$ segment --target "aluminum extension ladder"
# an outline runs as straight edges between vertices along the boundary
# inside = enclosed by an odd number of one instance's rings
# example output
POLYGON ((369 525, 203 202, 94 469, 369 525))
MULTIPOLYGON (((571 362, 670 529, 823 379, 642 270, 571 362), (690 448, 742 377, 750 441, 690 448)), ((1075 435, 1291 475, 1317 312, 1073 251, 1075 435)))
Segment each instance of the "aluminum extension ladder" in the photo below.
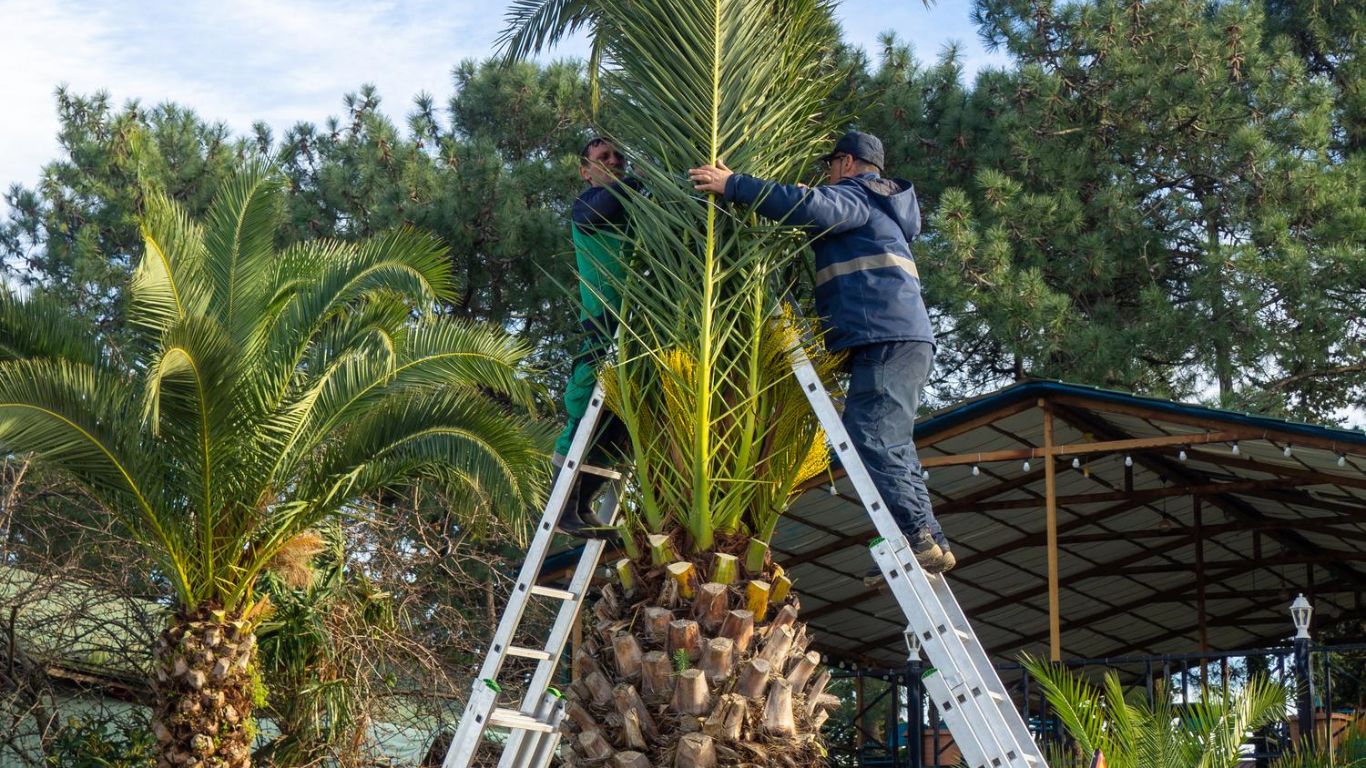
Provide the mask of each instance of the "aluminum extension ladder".
MULTIPOLYGON (((793 371, 880 536, 871 551, 909 623, 905 631, 913 652, 923 652, 933 666, 922 680, 970 768, 1047 768, 1042 755, 942 575, 927 574, 917 563, 907 540, 890 515, 854 447, 836 409, 805 352, 799 345, 790 352, 793 371)), ((498 768, 546 768, 555 752, 565 708, 561 694, 548 687, 606 543, 600 540, 588 540, 567 590, 546 589, 536 584, 556 524, 577 471, 590 471, 620 478, 616 473, 580 465, 601 413, 603 396, 599 385, 577 430, 566 463, 558 479, 447 756, 442 768, 469 768, 488 727, 503 727, 511 731, 498 768), (517 648, 509 644, 532 594, 564 600, 544 650, 517 648), (540 660, 519 709, 497 708, 500 690, 495 680, 508 654, 540 660)), ((619 488, 611 485, 597 512, 602 523, 616 522, 619 488)))
MULTIPOLYGON (((558 745, 565 706, 562 694, 550 686, 559 660, 571 634, 592 579, 607 543, 602 539, 587 540, 565 590, 542 587, 537 583, 558 522, 579 472, 601 475, 620 482, 620 473, 582 464, 605 404, 602 386, 598 383, 593 390, 588 407, 575 432, 566 460, 554 483, 549 498, 451 744, 442 768, 470 768, 489 727, 508 729, 509 735, 498 764, 499 768, 543 768, 549 765, 558 745), (561 601, 544 649, 513 646, 514 637, 532 597, 561 601), (498 707, 501 690, 497 678, 508 656, 534 659, 539 661, 518 708, 498 707)), ((618 482, 608 484, 596 511, 599 522, 607 526, 616 523, 620 490, 618 482)))
POLYGON ((906 538, 892 518, 855 449, 835 407, 804 350, 798 345, 790 353, 793 371, 879 535, 870 549, 889 587, 909 622, 905 633, 912 652, 922 651, 933 667, 921 678, 969 768, 1046 768, 1045 760, 942 575, 929 575, 918 564, 906 538))

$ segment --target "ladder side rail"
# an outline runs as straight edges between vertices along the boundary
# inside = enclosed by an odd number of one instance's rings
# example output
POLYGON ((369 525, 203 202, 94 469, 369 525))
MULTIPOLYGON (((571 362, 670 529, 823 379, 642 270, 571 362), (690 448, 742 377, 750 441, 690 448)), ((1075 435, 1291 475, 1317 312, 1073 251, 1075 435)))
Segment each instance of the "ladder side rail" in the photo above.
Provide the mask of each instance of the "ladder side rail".
POLYGON ((554 536, 554 528, 565 505, 604 406, 604 390, 599 382, 591 394, 589 404, 575 432, 564 466, 557 477, 529 548, 492 640, 443 764, 443 768, 468 768, 472 763, 497 705, 500 691, 496 680, 506 659, 508 650, 529 603, 532 588, 543 565, 554 536))
MULTIPOLYGON (((585 542, 583 551, 567 589, 575 595, 574 600, 563 603, 552 626, 546 648, 551 658, 539 662, 528 688, 528 699, 534 694, 537 698, 548 689, 583 605, 594 574, 607 547, 607 542, 602 539, 590 539, 585 542)), ((598 508, 598 521, 610 524, 615 524, 620 506, 619 488, 618 484, 610 484, 598 508)))
POLYGON ((595 385, 588 407, 575 432, 568 455, 551 492, 549 500, 505 608, 476 682, 497 677, 506 658, 506 650, 511 643, 529 602, 530 592, 543 565, 554 535, 554 528, 578 474, 581 463, 604 406, 604 392, 600 383, 595 385))
POLYGON ((968 695, 965 700, 979 716, 963 718, 961 729, 976 721, 987 725, 991 738, 986 741, 998 748, 1000 758, 1007 759, 1013 754, 1016 761, 1023 762, 1026 755, 1038 752, 1032 737, 1023 743, 1018 740, 1027 731, 1017 711, 1006 715, 1002 702, 1010 703, 993 669, 990 680, 985 677, 973 652, 977 650, 985 663, 985 655, 955 601, 950 609, 944 605, 931 582, 938 581, 949 591, 942 577, 931 580, 916 561, 905 537, 888 512, 821 381, 804 350, 796 345, 790 352, 793 371, 840 458, 843 467, 884 541, 882 548, 889 557, 881 565, 889 584, 893 583, 897 570, 906 575, 905 585, 915 604, 909 606, 903 596, 900 602, 909 619, 919 616, 928 618, 932 626, 921 628, 923 646, 927 629, 942 641, 942 648, 931 642, 925 653, 938 668, 951 670, 970 692, 976 689, 977 695, 968 695), (984 707, 981 698, 992 700, 992 705, 984 707), (971 638, 971 648, 964 640, 964 636, 971 638))
POLYGON ((932 670, 922 678, 922 683, 939 713, 939 717, 949 728, 954 744, 959 750, 969 768, 991 768, 991 749, 978 738, 977 731, 971 724, 971 719, 976 714, 973 707, 958 705, 951 685, 939 670, 932 670))
MULTIPOLYGON (((606 545, 604 541, 595 539, 587 542, 568 589, 576 595, 575 599, 563 601, 551 630, 546 650, 550 658, 538 662, 535 672, 526 689, 520 709, 526 714, 537 716, 536 702, 546 695, 569 637, 580 613, 586 592, 606 545)), ((509 755, 520 754, 524 743, 534 736, 522 731, 514 731, 510 736, 503 758, 499 764, 500 768, 521 768, 521 764, 507 761, 509 755)))
POLYGON ((528 687, 528 694, 539 694, 548 689, 583 605, 586 592, 606 546, 606 542, 599 540, 590 540, 585 545, 585 549, 568 589, 577 595, 575 601, 566 601, 560 608, 549 635, 549 641, 546 649, 551 658, 538 662, 536 670, 528 687))
MULTIPOLYGON (((548 692, 552 680, 581 610, 594 574, 606 549, 606 540, 589 538, 585 543, 567 589, 575 598, 563 602, 550 631, 546 648, 549 658, 540 661, 524 695, 520 711, 543 720, 554 714, 553 724, 558 726, 564 715, 564 701, 548 692), (543 702, 539 708, 534 703, 538 701, 543 702)), ((560 739, 558 734, 539 734, 519 730, 511 733, 498 768, 522 768, 547 765, 560 739)), ((615 523, 619 507, 618 485, 608 486, 597 512, 598 521, 608 524, 615 523)))
POLYGON ((536 742, 533 749, 528 750, 525 763, 515 764, 511 768, 548 768, 556 753, 563 734, 561 726, 567 712, 566 703, 562 699, 557 701, 554 710, 547 715, 547 719, 555 728, 551 733, 543 734, 536 742))
POLYGON ((1028 754, 1035 755, 1042 765, 1043 754, 1019 711, 1010 697, 1008 691, 977 637, 946 581, 942 578, 931 581, 931 586, 948 615, 951 623, 965 632, 963 642, 979 675, 992 690, 998 691, 1003 698, 998 702, 1003 719, 1010 728, 1015 742, 1028 754))
POLYGON ((443 761, 442 768, 468 768, 472 763, 484 736, 489 716, 497 704, 498 690, 480 680, 475 683, 474 689, 463 713, 455 735, 443 761))
MULTIPOLYGON (((968 728, 971 741, 983 750, 974 765, 1000 766, 1025 764, 1026 750, 1015 742, 1013 733, 992 701, 993 690, 982 680, 965 647, 961 636, 931 588, 930 579, 914 562, 914 557, 907 547, 897 552, 890 542, 882 541, 871 552, 886 576, 887 583, 916 633, 920 647, 952 692, 952 705, 964 713, 962 723, 968 728)), ((951 727, 956 741, 961 735, 951 727)), ((937 701, 943 710, 944 698, 937 701)))
POLYGON ((536 732, 514 729, 510 733, 498 764, 499 768, 527 768, 537 764, 532 756, 553 752, 554 747, 559 741, 559 726, 564 716, 565 706, 563 699, 558 693, 547 691, 538 697, 536 705, 530 708, 530 712, 523 711, 537 719, 545 722, 554 727, 552 732, 536 732), (545 741, 552 741, 550 749, 545 749, 545 741))

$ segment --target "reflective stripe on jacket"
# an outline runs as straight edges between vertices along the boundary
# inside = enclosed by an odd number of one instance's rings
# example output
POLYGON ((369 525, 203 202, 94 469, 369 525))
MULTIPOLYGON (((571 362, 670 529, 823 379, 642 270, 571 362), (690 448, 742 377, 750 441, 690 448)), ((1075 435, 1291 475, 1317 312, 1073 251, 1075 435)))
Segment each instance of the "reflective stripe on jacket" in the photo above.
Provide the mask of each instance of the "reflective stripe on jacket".
POLYGON ((845 179, 836 184, 806 189, 793 185, 784 185, 736 173, 727 180, 725 198, 749 206, 764 217, 809 230, 814 236, 812 244, 816 262, 816 308, 826 326, 826 346, 832 350, 888 341, 935 341, 922 297, 919 275, 908 244, 920 231, 919 205, 912 185, 907 181, 882 178, 869 172, 845 179))

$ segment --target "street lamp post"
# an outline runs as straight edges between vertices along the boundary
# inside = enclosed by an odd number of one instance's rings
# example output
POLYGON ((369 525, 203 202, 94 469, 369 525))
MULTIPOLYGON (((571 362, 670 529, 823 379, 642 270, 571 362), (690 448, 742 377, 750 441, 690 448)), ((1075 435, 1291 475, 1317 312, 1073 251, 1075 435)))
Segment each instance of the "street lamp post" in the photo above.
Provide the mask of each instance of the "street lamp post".
POLYGON ((1301 593, 1292 603, 1289 609, 1296 629, 1296 634, 1293 640, 1294 666, 1297 683, 1297 714, 1303 746, 1306 750, 1312 749, 1314 738, 1314 721, 1312 679, 1309 660, 1311 639, 1308 630, 1313 611, 1312 606, 1301 593))

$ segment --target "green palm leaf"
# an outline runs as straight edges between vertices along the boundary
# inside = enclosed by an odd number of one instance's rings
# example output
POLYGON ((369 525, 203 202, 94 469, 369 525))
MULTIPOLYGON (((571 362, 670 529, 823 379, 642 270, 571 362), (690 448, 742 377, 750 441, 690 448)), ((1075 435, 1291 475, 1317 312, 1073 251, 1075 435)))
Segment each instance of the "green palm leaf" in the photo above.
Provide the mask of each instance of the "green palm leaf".
POLYGON ((43 301, 0 300, 0 450, 31 453, 88 488, 143 543, 175 586, 179 610, 189 613, 206 604, 237 613, 251 608, 257 580, 290 539, 374 490, 419 480, 439 482, 483 506, 468 515, 522 515, 537 499, 545 435, 527 416, 507 413, 510 402, 524 415, 537 397, 523 367, 529 350, 499 330, 434 317, 433 308, 453 290, 445 248, 432 237, 403 228, 357 244, 309 241, 278 252, 282 186, 277 175, 252 165, 223 187, 204 226, 193 221, 172 201, 150 192, 143 229, 148 248, 132 280, 130 314, 142 334, 125 365, 116 367, 100 349, 43 301))
POLYGON ((808 410, 779 405, 798 391, 780 384, 790 377, 782 348, 765 347, 765 337, 792 334, 774 320, 776 276, 800 253, 803 241, 782 228, 757 223, 746 211, 726 209, 696 195, 682 176, 689 167, 721 158, 752 173, 796 180, 830 134, 833 117, 814 119, 835 84, 826 63, 832 41, 831 4, 820 2, 758 3, 729 0, 682 4, 665 0, 602 0, 596 22, 604 52, 604 91, 625 96, 610 105, 612 137, 630 154, 649 194, 628 196, 636 268, 623 286, 622 335, 613 401, 633 434, 641 522, 650 534, 681 528, 694 551, 710 550, 718 534, 771 535, 773 517, 784 508, 816 430, 808 410), (781 53, 772 53, 775 31, 782 30, 781 53))
POLYGON ((159 192, 148 191, 142 229, 146 250, 134 272, 130 290, 129 322, 152 331, 159 330, 174 321, 193 314, 204 314, 212 297, 203 275, 205 256, 202 228, 190 219, 183 209, 159 192))
POLYGON ((35 358, 57 358, 93 365, 101 359, 101 351, 96 336, 86 324, 78 321, 64 304, 41 294, 22 300, 5 290, 0 290, 0 360, 35 358))
POLYGON ((505 15, 505 30, 494 43, 507 60, 521 60, 556 44, 565 36, 593 25, 597 14, 596 3, 591 0, 514 0, 505 15))
POLYGON ((1203 688, 1193 701, 1178 705, 1167 690, 1159 686, 1152 701, 1143 690, 1126 697, 1114 672, 1107 672, 1102 690, 1062 667, 1026 655, 1022 663, 1040 685, 1054 713, 1087 761, 1100 750, 1112 768, 1235 768, 1242 761, 1241 747, 1255 730, 1283 716, 1287 693, 1283 687, 1256 675, 1241 690, 1231 693, 1203 688))
POLYGON ((274 240, 284 215, 278 190, 281 182, 265 165, 248 166, 221 187, 208 214, 205 237, 208 256, 206 268, 215 300, 214 313, 239 341, 261 313, 270 297, 272 261, 276 254, 274 240))

